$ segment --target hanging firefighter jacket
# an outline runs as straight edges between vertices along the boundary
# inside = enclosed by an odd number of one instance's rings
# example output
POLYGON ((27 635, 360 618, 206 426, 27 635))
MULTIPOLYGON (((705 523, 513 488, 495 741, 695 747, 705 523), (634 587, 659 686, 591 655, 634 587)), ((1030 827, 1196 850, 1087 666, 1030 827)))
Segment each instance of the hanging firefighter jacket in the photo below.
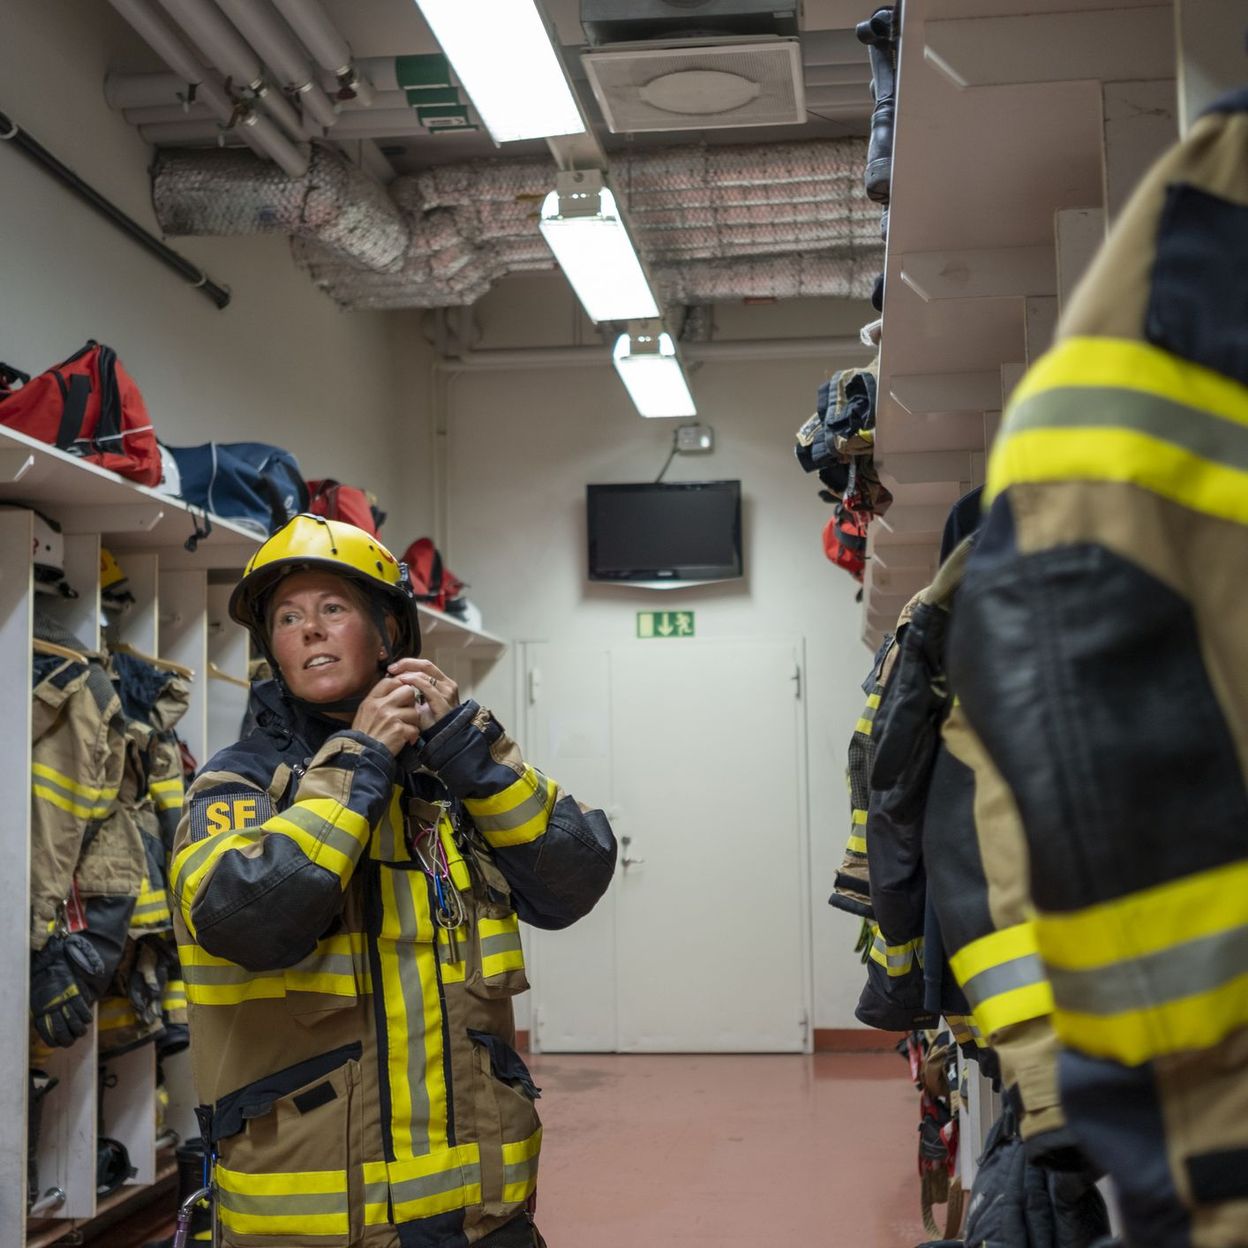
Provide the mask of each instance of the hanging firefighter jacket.
POLYGON ((1036 943, 1053 989, 1063 1108, 1085 1151, 1109 1171, 1120 1193, 1128 1240, 1142 1248, 1195 1248, 1248 1242, 1248 703, 1248 642, 1241 571, 1248 566, 1248 313, 1248 90, 1218 103, 1145 175, 1063 313, 1054 347, 1031 368, 1012 398, 990 461, 986 499, 991 509, 960 595, 949 665, 967 717, 1013 794, 1028 842, 1036 943))
POLYGON ((99 1016, 101 1053, 119 1053, 156 1038, 162 1056, 186 1045, 185 1008, 175 1006, 180 995, 184 998, 167 893, 167 858, 182 807, 183 785, 180 753, 173 730, 189 706, 190 686, 186 676, 120 649, 111 655, 126 721, 125 763, 116 817, 129 819, 139 831, 144 853, 144 867, 140 892, 130 924, 127 944, 110 995, 101 1002, 99 1016), (167 1018, 165 1004, 173 1007, 167 1018))
POLYGON ((613 877, 616 843, 602 811, 585 809, 525 760, 489 712, 470 700, 442 719, 399 764, 370 737, 294 711, 271 684, 258 689, 257 731, 210 761, 191 786, 170 869, 175 923, 191 1012, 192 1057, 198 1094, 205 1100, 225 1244, 287 1245, 314 1231, 334 1245, 391 1246, 431 1248, 474 1241, 522 1214, 535 1189, 542 1128, 533 1103, 539 1093, 516 1050, 511 997, 527 988, 518 924, 562 928, 590 911, 613 877))
MULTIPOLYGON (((33 664, 31 854, 31 1013, 43 1044, 67 1048, 89 1028, 94 1004, 105 990, 119 964, 141 880, 142 849, 132 822, 114 818, 124 759, 124 721, 117 692, 104 665, 92 656, 86 663, 36 651, 33 664)), ((37 609, 34 630, 40 639, 82 650, 82 646, 54 620, 37 609)))
POLYGON ((848 749, 847 778, 850 792, 851 812, 850 827, 842 863, 836 875, 829 904, 868 921, 875 920, 871 909, 866 837, 871 767, 874 755, 873 726, 884 690, 896 659, 897 639, 909 618, 907 606, 899 619, 896 634, 889 633, 877 652, 872 668, 862 686, 867 696, 867 702, 855 726, 848 749))

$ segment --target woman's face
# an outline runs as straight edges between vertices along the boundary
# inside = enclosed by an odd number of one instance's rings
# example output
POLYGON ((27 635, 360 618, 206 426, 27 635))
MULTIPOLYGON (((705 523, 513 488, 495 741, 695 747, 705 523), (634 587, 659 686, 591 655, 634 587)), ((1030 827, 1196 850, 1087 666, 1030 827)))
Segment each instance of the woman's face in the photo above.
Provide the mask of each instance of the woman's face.
POLYGON ((378 664, 384 653, 372 614, 347 580, 328 572, 311 570, 291 574, 279 583, 268 609, 270 645, 288 690, 297 698, 313 703, 330 703, 364 694, 378 681, 378 664))

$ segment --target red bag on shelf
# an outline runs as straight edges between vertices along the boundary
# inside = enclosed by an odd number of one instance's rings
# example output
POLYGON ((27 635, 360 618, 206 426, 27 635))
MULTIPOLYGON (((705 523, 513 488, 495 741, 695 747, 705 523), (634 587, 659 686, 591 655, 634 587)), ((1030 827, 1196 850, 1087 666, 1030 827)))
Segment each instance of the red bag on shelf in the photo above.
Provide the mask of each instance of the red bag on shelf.
POLYGON ((445 566, 440 553, 430 538, 422 538, 410 544, 402 559, 407 565, 416 599, 435 610, 454 612, 454 603, 467 585, 445 566))
POLYGON ((158 486, 162 473, 158 443, 141 393, 110 348, 91 340, 75 355, 33 378, 0 364, 0 423, 145 485, 158 486), (15 379, 24 383, 13 389, 15 379))
POLYGON ((377 509, 366 492, 359 488, 343 485, 332 479, 307 481, 310 497, 308 510, 313 514, 355 525, 378 538, 380 527, 386 516, 377 509))

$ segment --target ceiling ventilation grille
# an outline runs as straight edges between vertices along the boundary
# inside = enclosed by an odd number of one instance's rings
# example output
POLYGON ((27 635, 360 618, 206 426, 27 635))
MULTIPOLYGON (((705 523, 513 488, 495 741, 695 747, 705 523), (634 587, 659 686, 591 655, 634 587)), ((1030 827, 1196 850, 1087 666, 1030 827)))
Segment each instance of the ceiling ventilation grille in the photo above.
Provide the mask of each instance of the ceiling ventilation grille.
POLYGON ((584 53, 583 59, 592 89, 612 133, 627 133, 791 124, 805 122, 805 98, 799 40, 774 37, 765 41, 726 40, 722 42, 662 46, 633 44, 584 53))

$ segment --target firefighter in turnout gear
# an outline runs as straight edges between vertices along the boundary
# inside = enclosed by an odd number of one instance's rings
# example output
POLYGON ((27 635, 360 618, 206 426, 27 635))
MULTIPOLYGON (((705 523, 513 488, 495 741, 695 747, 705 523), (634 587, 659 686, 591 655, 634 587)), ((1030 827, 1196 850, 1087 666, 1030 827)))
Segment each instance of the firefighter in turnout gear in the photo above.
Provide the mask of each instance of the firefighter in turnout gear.
POLYGON ((224 1244, 283 1248, 454 1248, 479 1242, 497 1248, 542 1243, 532 1220, 542 1128, 533 1102, 539 1093, 516 1049, 511 997, 527 988, 518 923, 561 929, 589 912, 613 877, 616 845, 603 812, 583 807, 525 759, 489 711, 470 700, 461 704, 455 683, 420 655, 420 623, 404 569, 377 539, 350 525, 303 514, 272 536, 253 557, 231 600, 231 615, 248 628, 278 678, 254 689, 258 723, 251 736, 213 757, 191 784, 170 867, 171 900, 188 998, 194 1074, 215 1166, 215 1198, 224 1244))
POLYGON ((1063 1111, 1086 1152, 1109 1171, 1120 1195, 1127 1240, 1136 1248, 1211 1248, 1248 1243, 1248 670, 1243 574, 1248 554, 1248 100, 1248 89, 1221 100, 1145 175, 1063 313, 1054 347, 1033 366, 1013 395, 988 468, 986 521, 961 589, 951 637, 949 669, 970 724, 1011 791, 1028 844, 1036 946, 1052 988, 1063 1111))

